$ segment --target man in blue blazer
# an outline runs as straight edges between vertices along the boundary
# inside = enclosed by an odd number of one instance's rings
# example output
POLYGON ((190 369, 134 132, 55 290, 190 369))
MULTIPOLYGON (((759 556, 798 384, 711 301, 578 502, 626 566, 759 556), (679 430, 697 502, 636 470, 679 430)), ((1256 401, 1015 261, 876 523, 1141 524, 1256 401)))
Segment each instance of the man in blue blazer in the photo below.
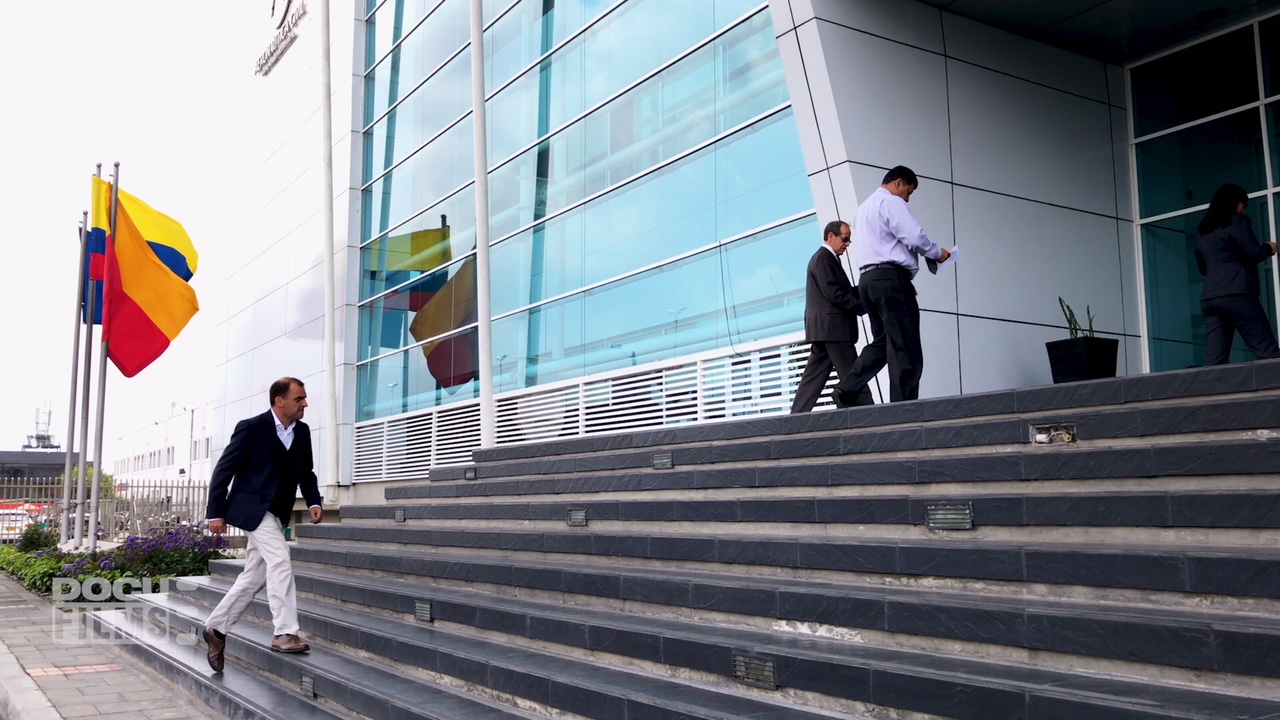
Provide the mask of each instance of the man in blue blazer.
POLYGON ((259 590, 266 586, 274 627, 273 651, 288 653, 306 652, 310 646, 300 639, 295 584, 284 529, 288 524, 299 487, 308 505, 312 524, 322 522, 321 499, 314 471, 310 430, 301 420, 308 402, 303 382, 290 376, 274 381, 269 390, 271 410, 238 423, 212 474, 206 515, 210 532, 221 535, 229 524, 245 531, 248 536, 245 567, 228 593, 208 617, 204 633, 210 666, 216 673, 223 670, 226 632, 239 620, 259 590))

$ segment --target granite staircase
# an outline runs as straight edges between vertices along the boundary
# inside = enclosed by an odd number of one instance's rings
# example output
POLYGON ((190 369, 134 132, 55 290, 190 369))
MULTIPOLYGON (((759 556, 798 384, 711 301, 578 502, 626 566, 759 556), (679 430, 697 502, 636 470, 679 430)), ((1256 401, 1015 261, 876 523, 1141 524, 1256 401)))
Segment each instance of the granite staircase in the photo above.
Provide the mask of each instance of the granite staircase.
POLYGON ((191 635, 242 565, 227 560, 170 595, 145 597, 134 612, 95 617, 102 631, 141 635, 160 626, 173 641, 134 646, 175 679, 238 717, 261 717, 268 701, 290 703, 289 716, 398 718, 583 717, 602 720, 656 718, 951 718, 959 720, 1280 719, 1280 360, 1255 363, 793 416, 779 416, 587 438, 555 439, 476 452, 473 466, 433 469, 430 480, 388 486, 385 504, 342 508, 342 523, 300 527, 294 556, 304 631, 315 649, 306 656, 271 655, 265 596, 230 637, 226 676, 212 678, 191 635))

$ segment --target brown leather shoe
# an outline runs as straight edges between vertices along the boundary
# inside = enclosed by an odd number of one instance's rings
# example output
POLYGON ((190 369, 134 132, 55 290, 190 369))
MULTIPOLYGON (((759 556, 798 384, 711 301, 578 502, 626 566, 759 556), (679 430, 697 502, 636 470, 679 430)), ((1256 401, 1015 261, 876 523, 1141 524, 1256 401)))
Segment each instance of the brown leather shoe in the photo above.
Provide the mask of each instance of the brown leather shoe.
POLYGON ((225 639, 219 639, 210 628, 206 628, 203 633, 203 637, 208 646, 207 657, 209 665, 214 672, 222 672, 224 667, 225 639))
POLYGON ((299 653, 309 651, 310 646, 296 635, 292 634, 274 636, 271 648, 274 652, 289 653, 299 653))

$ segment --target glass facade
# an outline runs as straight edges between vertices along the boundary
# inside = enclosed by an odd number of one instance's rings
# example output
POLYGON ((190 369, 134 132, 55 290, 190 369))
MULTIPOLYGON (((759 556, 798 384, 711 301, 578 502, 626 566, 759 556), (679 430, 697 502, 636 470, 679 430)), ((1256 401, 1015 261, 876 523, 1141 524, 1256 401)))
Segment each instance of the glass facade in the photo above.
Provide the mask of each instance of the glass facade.
POLYGON ((357 422, 477 398, 479 363, 491 362, 497 393, 779 336, 802 328, 803 278, 793 259, 816 243, 818 224, 767 3, 756 0, 496 0, 485 5, 485 49, 493 358, 477 358, 474 176, 470 41, 466 0, 385 0, 368 15, 364 121, 357 422))
MULTIPOLYGON (((1253 198, 1246 211, 1261 242, 1275 240, 1280 184, 1280 128, 1276 123, 1280 102, 1280 17, 1271 17, 1201 42, 1129 69, 1137 190, 1138 231, 1143 272, 1150 371, 1162 371, 1197 366, 1204 363, 1204 331, 1199 298, 1204 281, 1195 264, 1196 228, 1216 187, 1229 182, 1241 185, 1253 198)), ((1260 266, 1263 307, 1276 324, 1276 274, 1274 257, 1260 266)), ((1237 335, 1231 361, 1254 359, 1237 335)))

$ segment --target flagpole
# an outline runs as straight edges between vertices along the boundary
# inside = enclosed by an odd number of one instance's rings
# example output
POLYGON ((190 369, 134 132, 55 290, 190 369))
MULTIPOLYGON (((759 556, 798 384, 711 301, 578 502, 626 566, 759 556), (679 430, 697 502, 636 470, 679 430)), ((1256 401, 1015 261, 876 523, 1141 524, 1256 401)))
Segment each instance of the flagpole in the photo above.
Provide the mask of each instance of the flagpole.
POLYGON ((66 455, 64 467, 60 530, 60 544, 66 542, 70 535, 69 529, 73 462, 75 433, 80 345, 80 328, 83 321, 93 321, 91 317, 83 318, 85 295, 86 267, 88 256, 87 234, 88 230, 88 212, 85 211, 80 228, 80 252, 75 319, 71 360, 71 376, 69 398, 68 424, 66 438, 66 455))
MULTIPOLYGON (((95 312, 97 281, 91 281, 86 288, 88 295, 86 304, 87 310, 86 337, 85 341, 83 371, 84 371, 80 420, 81 432, 81 451, 79 457, 77 476, 77 491, 74 509, 75 514, 73 548, 78 549, 82 547, 84 534, 84 510, 86 503, 85 492, 87 479, 89 447, 89 420, 93 349, 93 332, 95 312)), ((98 162, 94 176, 100 178, 102 165, 98 162)))
MULTIPOLYGON (((99 511, 102 464, 108 346, 106 331, 107 314, 103 312, 102 345, 99 361, 99 371, 97 409, 94 446, 93 481, 91 488, 91 504, 88 537, 90 552, 97 548, 98 515, 99 511)), ((111 235, 106 251, 111 252, 117 224, 120 164, 117 160, 114 164, 112 182, 111 235)), ((105 307, 106 294, 104 286, 104 311, 105 307)), ((106 277, 104 273, 103 283, 105 287, 106 277)))
POLYGON ((471 0, 470 15, 474 159, 475 168, 477 311, 477 354, 476 361, 479 378, 480 448, 489 448, 495 445, 495 414, 493 394, 491 315, 490 301, 489 206, 487 168, 487 123, 486 119, 482 0, 471 0))
POLYGON ((330 29, 330 0, 319 0, 322 97, 321 101, 323 186, 323 264, 324 290, 323 343, 325 419, 324 433, 326 482, 331 485, 341 485, 339 470, 338 425, 339 421, 336 384, 337 363, 336 354, 335 304, 336 298, 334 256, 335 252, 333 188, 333 149, 330 29))

